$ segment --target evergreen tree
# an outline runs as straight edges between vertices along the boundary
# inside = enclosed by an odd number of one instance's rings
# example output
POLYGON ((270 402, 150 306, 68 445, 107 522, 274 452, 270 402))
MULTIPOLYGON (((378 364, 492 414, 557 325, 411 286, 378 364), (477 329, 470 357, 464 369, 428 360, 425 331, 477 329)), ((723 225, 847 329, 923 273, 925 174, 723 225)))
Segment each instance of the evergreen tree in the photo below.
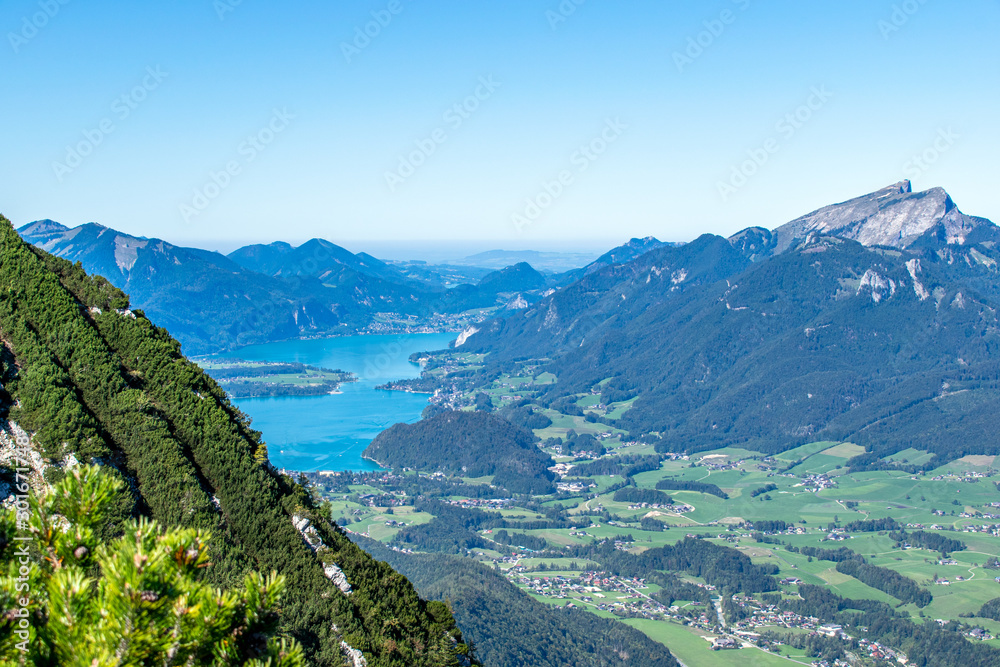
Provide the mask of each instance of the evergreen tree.
POLYGON ((122 483, 96 466, 77 467, 39 497, 33 496, 28 515, 6 512, 2 519, 4 549, 1 558, 4 574, 0 579, 0 603, 6 613, 0 626, 0 665, 57 665, 86 667, 112 665, 245 665, 249 667, 304 667, 303 649, 294 641, 274 638, 284 578, 250 573, 239 591, 216 590, 203 581, 208 564, 209 532, 199 529, 166 529, 146 518, 126 523, 122 536, 102 544, 99 537, 122 483))

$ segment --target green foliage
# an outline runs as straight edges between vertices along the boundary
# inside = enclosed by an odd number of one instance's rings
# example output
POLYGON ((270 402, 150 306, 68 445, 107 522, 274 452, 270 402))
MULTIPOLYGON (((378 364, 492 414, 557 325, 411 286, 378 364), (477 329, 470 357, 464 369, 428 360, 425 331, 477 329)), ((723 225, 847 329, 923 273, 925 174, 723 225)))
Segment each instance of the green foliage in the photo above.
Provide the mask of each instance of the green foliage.
POLYGON ((862 560, 849 559, 840 561, 836 565, 837 571, 849 575, 870 586, 895 597, 904 603, 913 603, 920 607, 926 607, 933 599, 931 593, 917 585, 913 580, 892 570, 867 563, 862 560))
POLYGON ((792 525, 782 520, 759 520, 757 521, 750 522, 751 528, 756 531, 767 533, 776 533, 785 531, 792 525))
POLYGON ((543 551, 547 549, 548 545, 545 539, 528 534, 522 533, 517 533, 509 534, 506 530, 501 529, 494 534, 493 539, 498 543, 504 545, 511 545, 523 547, 532 551, 543 551))
POLYGON ((900 524, 894 519, 890 517, 885 517, 880 519, 866 520, 859 520, 848 523, 844 525, 844 530, 848 532, 870 532, 891 531, 902 530, 900 524))
POLYGON ((534 411, 531 407, 525 406, 518 406, 499 411, 499 415, 516 425, 527 430, 534 430, 547 428, 553 424, 552 420, 544 414, 534 411))
POLYGON ((119 470, 126 484, 116 499, 116 511, 100 530, 108 534, 123 530, 122 521, 129 513, 154 518, 159 525, 212 532, 211 565, 205 581, 235 590, 251 571, 275 571, 286 578, 288 591, 281 629, 301 643, 310 664, 342 667, 341 639, 364 653, 370 667, 453 666, 468 649, 451 617, 431 614, 408 581, 383 564, 375 563, 316 510, 309 493, 291 480, 281 478, 267 463, 265 444, 214 381, 181 355, 179 344, 138 312, 116 312, 114 306, 126 305, 125 296, 68 262, 26 246, 5 220, 0 220, 0 324, 7 356, 15 355, 19 370, 4 385, 19 406, 11 414, 44 448, 44 455, 55 460, 71 453, 85 462, 98 458, 119 470), (290 520, 293 514, 310 520, 322 545, 308 546, 290 520), (354 589, 347 596, 323 573, 326 563, 336 563, 354 589))
POLYGON ((840 547, 836 549, 828 549, 806 546, 800 547, 788 546, 787 548, 807 556, 822 560, 834 562, 838 562, 846 560, 864 560, 862 556, 850 549, 845 547, 840 547))
POLYGON ((753 498, 774 491, 778 489, 778 485, 770 483, 763 486, 753 490, 750 494, 750 497, 753 498))
POLYGON ((989 600, 984 604, 976 615, 984 618, 988 618, 993 620, 1000 621, 1000 597, 989 600))
POLYGON ((407 526, 394 536, 393 543, 402 547, 449 554, 459 554, 468 550, 496 548, 496 543, 518 545, 533 549, 544 549, 543 541, 519 533, 511 534, 505 539, 499 534, 506 531, 497 529, 538 530, 561 528, 577 528, 589 525, 589 519, 579 519, 572 521, 554 519, 529 521, 507 521, 501 514, 472 508, 461 508, 438 500, 418 499, 414 504, 415 511, 428 513, 435 517, 429 523, 407 526), (499 530, 492 543, 478 533, 484 530, 499 530))
POLYGON ((774 565, 757 565, 744 553, 731 548, 688 536, 676 544, 648 549, 637 555, 616 549, 611 540, 592 545, 572 545, 563 552, 568 557, 591 560, 600 563, 602 569, 620 576, 631 577, 654 578, 662 573, 683 571, 702 578, 708 583, 729 594, 775 591, 779 587, 773 576, 778 570, 774 565))
POLYGON ((680 490, 693 491, 710 494, 724 499, 728 499, 728 495, 719 487, 714 484, 668 478, 658 481, 655 488, 659 490, 680 490))
POLYGON ((966 550, 966 544, 960 540, 947 537, 937 532, 930 532, 918 530, 910 532, 903 531, 892 533, 891 537, 897 541, 907 543, 914 547, 940 552, 943 557, 952 552, 966 550))
POLYGON ((578 477, 621 475, 625 477, 631 477, 638 474, 660 469, 660 457, 655 455, 618 455, 612 458, 604 458, 575 464, 571 472, 571 476, 578 477))
POLYGON ((670 496, 660 491, 649 489, 642 489, 630 486, 618 490, 614 493, 613 500, 617 502, 657 504, 660 505, 667 505, 671 504, 672 500, 670 496))
POLYGON ((585 433, 579 434, 571 433, 564 444, 564 449, 569 453, 579 455, 583 454, 596 455, 605 455, 606 449, 600 441, 590 433, 585 433))
POLYGON ((119 481, 95 467, 77 467, 39 498, 33 495, 27 526, 31 541, 17 541, 13 532, 18 523, 12 510, 3 519, 5 548, 1 557, 5 574, 0 580, 0 605, 9 612, 0 628, 0 659, 6 664, 57 665, 88 667, 92 665, 177 665, 192 664, 305 667, 301 646, 274 638, 284 579, 273 574, 266 578, 254 573, 247 575, 241 591, 225 592, 205 584, 204 576, 208 563, 208 532, 196 529, 166 529, 144 518, 126 524, 124 535, 104 544, 97 537, 120 489, 119 481), (19 618, 15 610, 27 608, 29 614, 19 618), (31 571, 24 577, 26 560, 31 571), (25 608, 18 602, 31 600, 25 608))
POLYGON ((544 494, 552 492, 554 475, 547 469, 554 463, 536 447, 534 435, 490 413, 453 411, 440 413, 414 424, 398 424, 379 434, 363 454, 391 468, 411 468, 467 477, 494 476, 493 483, 513 493, 526 494, 544 494))

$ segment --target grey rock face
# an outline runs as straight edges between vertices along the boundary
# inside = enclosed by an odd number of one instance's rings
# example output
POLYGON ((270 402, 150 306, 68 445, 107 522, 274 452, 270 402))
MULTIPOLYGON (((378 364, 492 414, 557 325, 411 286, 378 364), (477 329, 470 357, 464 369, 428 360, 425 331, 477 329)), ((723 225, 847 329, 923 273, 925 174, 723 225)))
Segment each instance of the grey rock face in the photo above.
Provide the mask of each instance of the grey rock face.
POLYGON ((964 215, 956 206, 946 191, 940 187, 914 194, 910 181, 906 180, 873 193, 844 202, 825 207, 794 220, 776 229, 777 242, 775 252, 780 254, 799 239, 805 239, 812 233, 828 234, 857 241, 867 246, 886 246, 906 248, 932 229, 939 226, 948 243, 963 243, 970 232, 989 221, 964 215))
MULTIPOLYGON (((309 519, 295 515, 292 518, 293 524, 299 532, 308 547, 315 552, 326 546, 321 537, 309 519)), ((352 594, 352 588, 343 572, 336 564, 328 563, 324 567, 324 573, 344 594, 352 594)))
POLYGON ((353 648, 343 640, 341 643, 341 649, 346 656, 352 661, 352 667, 367 667, 367 662, 362 652, 353 648))

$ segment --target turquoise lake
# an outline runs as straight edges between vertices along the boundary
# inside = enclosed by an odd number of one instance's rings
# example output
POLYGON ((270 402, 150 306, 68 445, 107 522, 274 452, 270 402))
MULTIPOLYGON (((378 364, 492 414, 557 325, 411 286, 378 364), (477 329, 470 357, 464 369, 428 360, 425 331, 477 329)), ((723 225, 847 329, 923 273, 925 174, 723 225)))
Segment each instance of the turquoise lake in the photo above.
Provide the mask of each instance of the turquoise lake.
POLYGON ((377 465, 362 458, 362 452, 377 434, 396 423, 417 421, 428 402, 429 395, 379 390, 374 387, 388 381, 419 376, 420 366, 407 360, 412 353, 446 348, 456 333, 353 336, 318 340, 298 340, 250 346, 222 355, 256 361, 295 362, 353 372, 360 381, 342 384, 340 394, 311 397, 285 397, 242 399, 232 401, 252 419, 252 427, 262 432, 272 464, 279 468, 305 471, 328 470, 379 470, 377 465))

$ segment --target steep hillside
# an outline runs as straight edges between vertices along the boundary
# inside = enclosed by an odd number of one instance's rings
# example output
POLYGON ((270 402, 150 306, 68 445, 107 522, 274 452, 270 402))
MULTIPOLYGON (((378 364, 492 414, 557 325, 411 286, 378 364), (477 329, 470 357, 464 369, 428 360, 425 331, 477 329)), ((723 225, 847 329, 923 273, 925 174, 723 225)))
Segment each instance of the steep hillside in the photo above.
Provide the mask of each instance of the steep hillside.
POLYGON ((364 456, 396 469, 405 467, 473 478, 494 475, 493 483, 515 493, 545 494, 552 491, 554 475, 546 469, 554 463, 535 446, 535 438, 531 433, 489 413, 452 411, 438 414, 414 424, 397 424, 378 435, 364 452, 364 456))
POLYGON ((659 304, 672 302, 691 289, 722 280, 745 269, 751 263, 721 237, 706 235, 686 245, 662 247, 642 255, 633 262, 605 266, 562 290, 553 294, 525 312, 512 317, 489 321, 463 346, 463 350, 490 352, 492 360, 553 356, 598 339, 605 331, 625 326, 648 309, 659 304))
MULTIPOLYGON (((695 449, 739 443, 772 452, 816 439, 852 440, 883 454, 913 446, 950 458, 993 450, 988 414, 1000 406, 1000 371, 995 358, 1000 338, 995 304, 947 281, 915 261, 869 251, 852 242, 822 239, 746 272, 725 285, 711 287, 671 309, 655 309, 638 318, 615 346, 631 352, 611 386, 641 395, 634 408, 623 416, 622 425, 640 432, 658 431, 665 437, 664 449, 683 445, 695 449)), ((581 368, 597 361, 595 350, 581 351, 564 363, 581 368)), ((609 363, 597 369, 612 377, 609 363)))
POLYGON ((478 286, 482 291, 491 292, 495 294, 527 291, 543 289, 546 285, 545 278, 527 263, 523 262, 489 274, 479 281, 478 286))
POLYGON ((115 470, 127 483, 116 517, 105 530, 114 535, 125 517, 144 514, 168 525, 210 529, 216 536, 209 579, 220 584, 236 582, 249 570, 280 572, 288 578, 282 626, 305 646, 312 665, 394 666, 467 664, 462 638, 445 606, 421 600, 406 579, 366 555, 320 513, 304 489, 268 466, 266 448, 243 414, 233 407, 217 384, 181 355, 179 344, 138 311, 128 310, 128 298, 102 278, 89 276, 77 266, 27 245, 5 219, 0 218, 0 337, 2 344, 4 404, 11 422, 4 422, 5 439, 22 428, 31 435, 36 479, 57 479, 72 461, 99 462, 115 470))

